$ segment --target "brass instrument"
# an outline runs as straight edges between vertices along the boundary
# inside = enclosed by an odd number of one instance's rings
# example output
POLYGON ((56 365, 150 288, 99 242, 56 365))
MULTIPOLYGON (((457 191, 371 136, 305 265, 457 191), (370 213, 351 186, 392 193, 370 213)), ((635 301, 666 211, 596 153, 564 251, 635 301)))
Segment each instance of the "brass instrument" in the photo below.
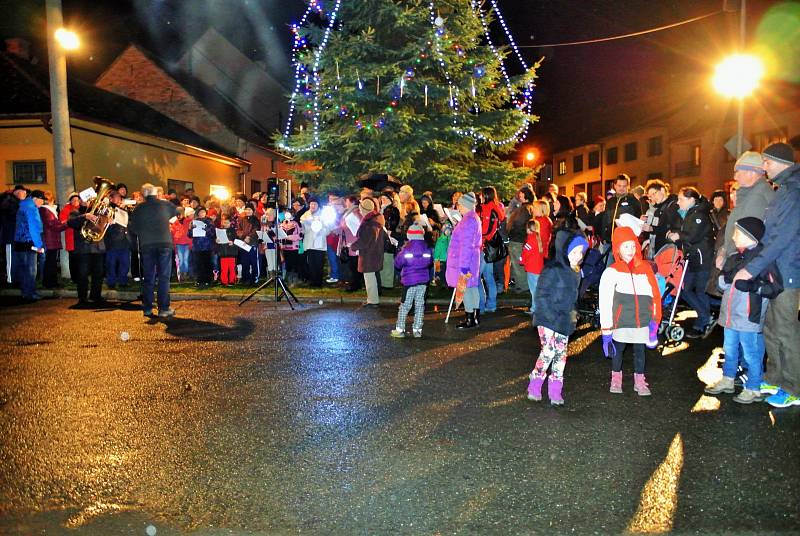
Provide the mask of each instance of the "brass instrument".
POLYGON ((111 193, 116 188, 114 183, 97 175, 94 179, 94 189, 97 195, 94 199, 86 214, 92 214, 98 217, 97 222, 92 222, 87 219, 83 224, 81 228, 81 234, 86 241, 93 242, 98 242, 103 239, 108 228, 114 221, 114 214, 115 208, 109 204, 108 199, 111 193))

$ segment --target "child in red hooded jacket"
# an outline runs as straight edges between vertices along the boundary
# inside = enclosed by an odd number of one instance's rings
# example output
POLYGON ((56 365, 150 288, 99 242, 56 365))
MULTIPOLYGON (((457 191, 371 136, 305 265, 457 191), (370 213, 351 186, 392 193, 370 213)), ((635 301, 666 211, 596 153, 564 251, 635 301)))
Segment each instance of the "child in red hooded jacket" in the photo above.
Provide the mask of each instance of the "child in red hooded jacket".
POLYGON ((612 245, 615 262, 603 272, 600 283, 599 299, 600 319, 604 354, 612 359, 611 393, 622 393, 622 357, 627 344, 632 344, 634 355, 634 390, 641 396, 647 396, 651 394, 645 378, 645 347, 654 348, 657 344, 657 331, 661 316, 661 296, 654 273, 649 263, 643 259, 640 244, 632 229, 625 227, 617 227, 612 234, 612 245))

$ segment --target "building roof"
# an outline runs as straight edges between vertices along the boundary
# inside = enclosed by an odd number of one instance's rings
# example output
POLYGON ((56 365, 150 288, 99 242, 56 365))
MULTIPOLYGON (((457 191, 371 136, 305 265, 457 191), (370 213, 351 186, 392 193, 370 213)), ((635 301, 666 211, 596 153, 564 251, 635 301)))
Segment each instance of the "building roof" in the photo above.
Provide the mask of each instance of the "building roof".
MULTIPOLYGON (((148 106, 142 103, 101 89, 72 78, 68 78, 68 96, 71 115, 120 127, 137 132, 200 148, 232 159, 243 160, 212 142, 190 130, 148 106)), ((49 74, 45 65, 32 63, 0 52, 0 78, 3 82, 0 86, 0 116, 49 116, 51 112, 49 86, 49 74)))

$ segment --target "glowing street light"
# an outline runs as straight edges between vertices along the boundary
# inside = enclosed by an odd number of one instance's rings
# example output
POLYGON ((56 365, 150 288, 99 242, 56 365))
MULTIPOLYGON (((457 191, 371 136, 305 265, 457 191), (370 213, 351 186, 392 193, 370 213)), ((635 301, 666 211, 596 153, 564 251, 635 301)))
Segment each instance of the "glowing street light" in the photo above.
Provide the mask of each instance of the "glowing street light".
POLYGON ((56 40, 60 45, 63 48, 70 51, 78 49, 80 45, 79 39, 76 33, 70 30, 64 28, 60 28, 56 30, 54 35, 56 40))
POLYGON ((764 67, 762 61, 756 56, 745 54, 734 54, 722 61, 716 68, 712 81, 716 91, 727 97, 737 98, 741 99, 751 94, 758 86, 760 81, 764 74, 764 67))

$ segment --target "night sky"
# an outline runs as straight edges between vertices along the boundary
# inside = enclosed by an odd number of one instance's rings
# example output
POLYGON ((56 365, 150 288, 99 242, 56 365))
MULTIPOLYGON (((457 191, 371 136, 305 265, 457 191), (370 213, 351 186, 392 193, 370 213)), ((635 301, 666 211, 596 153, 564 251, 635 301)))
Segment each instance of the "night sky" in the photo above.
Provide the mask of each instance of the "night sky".
MULTIPOLYGON (((738 31, 738 12, 720 14, 703 21, 659 33, 609 43, 557 48, 523 48, 523 53, 529 63, 541 56, 547 57, 538 80, 534 112, 543 118, 531 131, 525 146, 534 145, 544 152, 584 141, 633 124, 691 100, 708 98, 707 78, 712 65, 735 45, 738 31)), ((302 0, 63 0, 65 21, 81 33, 84 45, 70 60, 70 73, 91 82, 130 41, 138 42, 168 61, 176 58, 212 24, 252 59, 267 61, 271 72, 289 75, 289 67, 282 55, 264 53, 277 47, 289 48, 288 23, 301 15, 306 5, 302 0)), ((608 0, 597 2, 574 0, 497 0, 520 46, 597 38, 644 30, 722 9, 722 0, 608 0)), ((0 36, 23 36, 41 44, 44 31, 44 1, 0 0, 2 12, 12 14, 0 23, 0 36)), ((777 2, 749 0, 748 9, 751 35, 763 11, 777 2)), ((46 58, 42 45, 37 53, 46 58)))

